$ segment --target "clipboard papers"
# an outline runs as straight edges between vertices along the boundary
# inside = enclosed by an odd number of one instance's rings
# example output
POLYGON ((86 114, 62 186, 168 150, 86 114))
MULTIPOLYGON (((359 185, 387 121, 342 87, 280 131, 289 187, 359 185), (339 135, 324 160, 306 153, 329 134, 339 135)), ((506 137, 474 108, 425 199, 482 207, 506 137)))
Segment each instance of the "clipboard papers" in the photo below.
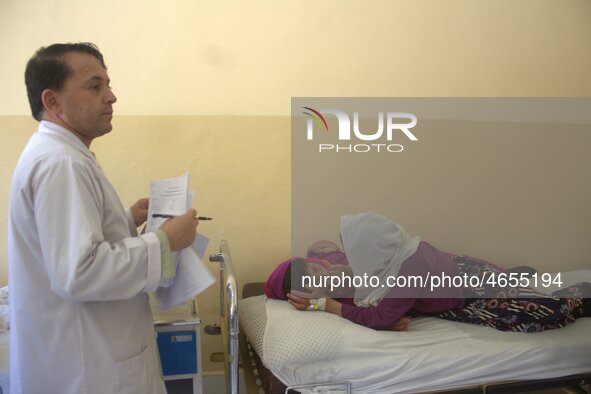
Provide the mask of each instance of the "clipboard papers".
MULTIPOLYGON (((175 267, 175 277, 169 280, 162 280, 155 294, 161 308, 166 309, 175 307, 194 297, 216 281, 202 261, 203 256, 209 242, 208 238, 198 233, 195 241, 191 246, 172 253, 175 267)), ((188 191, 189 173, 182 174, 182 176, 160 180, 153 180, 150 184, 150 199, 146 231, 153 231, 159 228, 167 218, 184 214, 192 204, 194 193, 188 191)))

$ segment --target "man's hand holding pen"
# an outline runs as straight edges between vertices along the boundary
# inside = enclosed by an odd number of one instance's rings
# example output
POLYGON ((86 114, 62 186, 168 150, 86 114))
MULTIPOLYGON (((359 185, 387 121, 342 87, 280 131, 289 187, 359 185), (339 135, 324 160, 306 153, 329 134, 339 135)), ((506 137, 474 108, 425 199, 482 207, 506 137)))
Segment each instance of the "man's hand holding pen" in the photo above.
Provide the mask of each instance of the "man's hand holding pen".
POLYGON ((167 219, 159 228, 167 235, 169 242, 171 251, 177 251, 189 246, 194 242, 196 235, 196 227, 199 222, 196 210, 194 209, 189 209, 185 214, 167 219))

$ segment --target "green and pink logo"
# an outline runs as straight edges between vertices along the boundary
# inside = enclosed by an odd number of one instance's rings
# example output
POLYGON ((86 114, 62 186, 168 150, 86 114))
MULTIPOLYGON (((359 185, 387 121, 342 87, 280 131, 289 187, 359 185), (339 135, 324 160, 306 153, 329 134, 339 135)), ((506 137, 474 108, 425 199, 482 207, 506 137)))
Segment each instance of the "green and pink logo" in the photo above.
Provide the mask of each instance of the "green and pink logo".
MULTIPOLYGON (((328 125, 325 119, 320 112, 312 108, 308 107, 303 107, 304 111, 303 114, 310 116, 311 119, 307 122, 310 126, 311 121, 313 121, 320 127, 324 126, 325 130, 328 131, 328 125)), ((310 133, 310 127, 309 125, 308 128, 308 133, 310 133)))

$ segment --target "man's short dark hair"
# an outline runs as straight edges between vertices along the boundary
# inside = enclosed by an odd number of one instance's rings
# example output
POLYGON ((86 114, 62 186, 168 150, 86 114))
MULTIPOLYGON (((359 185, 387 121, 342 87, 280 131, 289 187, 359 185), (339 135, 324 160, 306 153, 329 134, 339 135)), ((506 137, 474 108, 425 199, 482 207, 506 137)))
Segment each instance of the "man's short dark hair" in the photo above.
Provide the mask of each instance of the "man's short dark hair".
POLYGON ((50 89, 60 91, 63 87, 64 82, 73 72, 64 59, 65 55, 71 52, 76 52, 85 53, 93 56, 99 60, 102 66, 106 69, 103 57, 97 46, 91 43, 67 43, 63 44, 54 44, 50 46, 40 48, 28 62, 25 71, 25 80, 28 97, 33 117, 38 121, 42 119, 43 107, 41 96, 42 92, 46 89, 50 89))

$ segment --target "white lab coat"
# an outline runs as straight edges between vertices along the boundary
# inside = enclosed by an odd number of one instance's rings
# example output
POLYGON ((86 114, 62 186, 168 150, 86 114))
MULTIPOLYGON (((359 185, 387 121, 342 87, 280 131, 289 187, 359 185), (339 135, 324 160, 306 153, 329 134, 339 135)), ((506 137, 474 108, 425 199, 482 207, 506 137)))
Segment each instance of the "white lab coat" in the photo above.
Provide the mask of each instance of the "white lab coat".
POLYGON ((138 237, 130 213, 125 211, 117 195, 92 154, 76 136, 54 123, 43 121, 30 139, 17 165, 11 185, 8 241, 11 326, 10 382, 12 394, 64 394, 119 393, 158 394, 166 392, 162 379, 157 355, 152 317, 146 292, 157 289, 161 274, 161 254, 158 238, 152 232, 138 237))

